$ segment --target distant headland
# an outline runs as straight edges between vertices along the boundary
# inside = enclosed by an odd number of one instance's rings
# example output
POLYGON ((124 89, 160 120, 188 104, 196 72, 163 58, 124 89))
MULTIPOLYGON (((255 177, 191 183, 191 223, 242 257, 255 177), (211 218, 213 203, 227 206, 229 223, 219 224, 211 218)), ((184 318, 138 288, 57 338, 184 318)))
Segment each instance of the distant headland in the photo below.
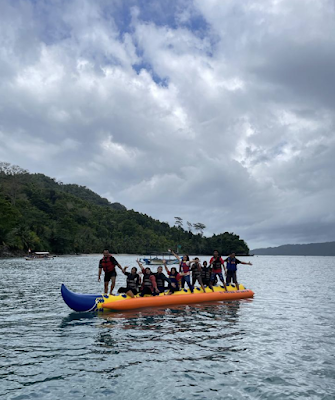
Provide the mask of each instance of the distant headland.
POLYGON ((258 255, 280 255, 303 256, 335 256, 335 241, 331 242, 318 243, 302 244, 293 244, 282 245, 277 247, 261 248, 251 250, 251 254, 258 255))

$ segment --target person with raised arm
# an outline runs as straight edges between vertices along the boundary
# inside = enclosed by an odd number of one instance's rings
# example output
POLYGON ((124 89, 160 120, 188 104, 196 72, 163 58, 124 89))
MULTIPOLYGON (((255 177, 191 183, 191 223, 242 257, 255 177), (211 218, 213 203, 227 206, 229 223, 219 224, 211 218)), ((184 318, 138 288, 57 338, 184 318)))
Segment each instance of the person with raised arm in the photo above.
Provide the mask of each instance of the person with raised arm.
POLYGON ((147 295, 151 295, 155 296, 155 295, 160 293, 157 287, 157 285, 156 280, 154 275, 149 267, 144 268, 142 263, 137 259, 136 261, 141 269, 143 276, 142 284, 141 288, 140 297, 142 297, 147 294, 147 295))
POLYGON ((211 281, 213 283, 217 275, 223 284, 225 291, 227 291, 226 283, 222 274, 222 265, 226 274, 226 269, 224 265, 224 261, 222 258, 219 254, 217 250, 214 250, 213 255, 213 256, 210 260, 210 265, 212 268, 211 281))
MULTIPOLYGON (((169 283, 168 284, 168 288, 170 289, 171 283, 170 279, 163 273, 163 268, 162 266, 158 266, 157 271, 154 275, 156 279, 157 287, 160 293, 164 293, 165 289, 165 282, 169 283)), ((164 262, 166 260, 163 260, 163 264, 164 262)))
POLYGON ((182 278, 175 267, 171 267, 171 270, 169 270, 166 264, 166 260, 163 260, 163 261, 165 268, 166 271, 169 277, 171 283, 169 289, 169 294, 173 295, 172 294, 176 291, 179 291, 181 288, 181 280, 182 278))
POLYGON ((229 257, 224 260, 225 263, 226 261, 227 266, 226 281, 228 286, 230 283, 232 279, 235 284, 238 291, 239 289, 239 285, 237 281, 236 270, 237 272, 237 265, 239 264, 252 265, 252 263, 250 262, 244 262, 239 260, 235 258, 235 253, 231 253, 229 257))
POLYGON ((171 250, 169 248, 169 252, 170 252, 178 259, 180 267, 180 274, 182 277, 182 287, 184 287, 184 283, 186 282, 192 293, 194 289, 191 283, 190 272, 190 264, 196 261, 194 260, 190 260, 188 255, 183 255, 182 259, 175 253, 171 250))
POLYGON ((123 270, 123 272, 127 277, 126 283, 126 287, 121 287, 118 289, 118 293, 125 293, 130 297, 134 298, 138 293, 139 287, 141 284, 141 279, 138 273, 137 274, 137 269, 136 267, 132 267, 130 272, 126 272, 127 266, 125 266, 123 270))
POLYGON ((99 261, 99 265, 98 280, 100 283, 102 270, 104 271, 104 293, 107 294, 108 292, 109 281, 111 281, 111 285, 110 292, 111 296, 113 294, 113 290, 115 286, 116 277, 117 275, 116 270, 116 266, 122 270, 123 271, 122 267, 112 255, 110 254, 108 249, 103 250, 103 258, 99 261))

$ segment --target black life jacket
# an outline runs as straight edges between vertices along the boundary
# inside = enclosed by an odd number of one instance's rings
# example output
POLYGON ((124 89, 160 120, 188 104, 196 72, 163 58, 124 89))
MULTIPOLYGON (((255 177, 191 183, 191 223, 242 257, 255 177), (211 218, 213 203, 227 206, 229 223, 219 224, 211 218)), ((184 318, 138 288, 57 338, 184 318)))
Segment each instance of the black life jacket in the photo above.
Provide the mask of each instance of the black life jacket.
POLYGON ((214 258, 212 262, 213 268, 213 270, 220 271, 221 273, 222 269, 222 264, 220 258, 220 256, 218 256, 215 260, 214 258))
POLYGON ((132 289, 138 289, 139 276, 138 274, 132 275, 134 274, 129 274, 127 277, 127 288, 132 289))
POLYGON ((211 269, 208 265, 207 267, 203 266, 202 268, 201 275, 202 279, 205 280, 210 280, 211 274, 211 269))
POLYGON ((201 273, 198 268, 199 268, 199 265, 201 264, 197 263, 193 263, 191 270, 192 270, 193 277, 199 277, 201 273))
POLYGON ((163 273, 156 273, 155 275, 154 273, 156 280, 157 286, 160 287, 164 287, 165 285, 164 275, 165 276, 163 273))
POLYGON ((150 276, 153 274, 144 274, 143 279, 143 285, 144 287, 148 287, 152 288, 153 287, 152 282, 150 279, 150 276))

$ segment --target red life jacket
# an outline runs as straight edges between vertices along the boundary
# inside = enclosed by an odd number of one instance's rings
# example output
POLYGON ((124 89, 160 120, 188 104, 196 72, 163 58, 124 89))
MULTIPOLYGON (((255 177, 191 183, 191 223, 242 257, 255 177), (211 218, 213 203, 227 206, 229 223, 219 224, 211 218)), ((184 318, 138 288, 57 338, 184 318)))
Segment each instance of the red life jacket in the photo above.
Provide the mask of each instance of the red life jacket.
POLYGON ((112 256, 110 255, 107 257, 105 257, 101 259, 100 264, 106 274, 106 272, 111 272, 115 270, 115 266, 113 262, 112 261, 112 256))
POLYGON ((185 274, 189 275, 190 273, 189 274, 190 269, 189 264, 188 266, 186 262, 182 261, 180 264, 182 272, 185 274))

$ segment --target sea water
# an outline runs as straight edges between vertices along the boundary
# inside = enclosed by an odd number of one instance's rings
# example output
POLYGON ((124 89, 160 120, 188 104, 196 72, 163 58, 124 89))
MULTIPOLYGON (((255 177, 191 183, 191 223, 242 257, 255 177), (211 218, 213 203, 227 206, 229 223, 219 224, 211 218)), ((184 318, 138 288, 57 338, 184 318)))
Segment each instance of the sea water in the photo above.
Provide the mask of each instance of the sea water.
MULTIPOLYGON (((99 255, 94 256, 58 257, 53 260, 29 261, 22 259, 0 260, 1 281, 0 286, 0 397, 6 399, 170 399, 335 399, 335 291, 335 257, 279 257, 257 256, 241 259, 252 262, 253 266, 239 265, 238 280, 256 293, 254 299, 138 310, 129 312, 77 313, 69 309, 62 300, 60 289, 62 282, 75 292, 86 293, 102 293, 104 283, 97 281, 99 255)), ((136 255, 118 255, 117 259, 122 266, 135 266, 136 255)), ((125 278, 119 269, 116 288, 125 284, 125 278)), ((210 257, 199 257, 208 261, 210 257)))

